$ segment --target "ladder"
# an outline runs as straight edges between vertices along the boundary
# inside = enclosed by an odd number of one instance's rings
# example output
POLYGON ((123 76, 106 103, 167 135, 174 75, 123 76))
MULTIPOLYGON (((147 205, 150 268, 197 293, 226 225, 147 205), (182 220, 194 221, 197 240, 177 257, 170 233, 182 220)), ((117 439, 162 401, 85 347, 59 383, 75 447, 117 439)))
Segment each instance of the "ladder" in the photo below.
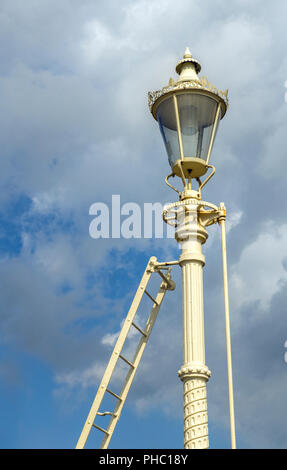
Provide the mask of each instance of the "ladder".
MULTIPOLYGON (((104 436, 100 448, 105 450, 109 444, 118 421, 130 388, 154 324, 166 291, 175 289, 175 283, 171 280, 170 275, 171 268, 166 266, 170 263, 158 263, 156 257, 151 257, 147 265, 136 293, 115 345, 108 364, 94 400, 75 449, 83 449, 92 428, 92 427, 102 432, 104 436), (124 361, 129 366, 120 395, 108 388, 111 379, 118 360, 124 361), (123 348, 131 327, 135 328, 140 334, 140 338, 132 362, 122 355, 123 348), (148 296, 152 302, 152 308, 144 329, 140 328, 134 321, 135 317, 144 294, 148 296), (158 292, 155 298, 147 291, 147 286, 152 273, 158 273, 162 279, 158 292), (116 404, 113 411, 98 412, 106 392, 116 398, 116 404), (107 416, 111 416, 107 429, 98 426, 95 422, 97 416, 107 416), (167 269, 167 274, 163 273, 161 269, 167 269)), ((169 264, 175 264, 174 261, 169 264)))

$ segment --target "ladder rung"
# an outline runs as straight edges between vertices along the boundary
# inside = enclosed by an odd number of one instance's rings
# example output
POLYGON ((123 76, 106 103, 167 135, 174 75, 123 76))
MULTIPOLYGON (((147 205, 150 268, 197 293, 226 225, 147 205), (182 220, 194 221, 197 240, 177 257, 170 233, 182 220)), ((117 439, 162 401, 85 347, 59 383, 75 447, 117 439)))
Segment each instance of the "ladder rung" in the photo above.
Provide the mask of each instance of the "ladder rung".
POLYGON ((134 364, 133 365, 130 361, 120 354, 119 357, 129 365, 129 366, 133 368, 135 367, 134 364))
POLYGON ((108 431, 93 423, 93 427, 94 427, 99 430, 108 435, 109 435, 109 432, 108 431))
POLYGON ((147 290, 144 290, 144 291, 146 294, 153 302, 154 303, 157 305, 158 305, 158 303, 151 295, 147 290))
POLYGON ((116 398, 121 401, 123 399, 121 397, 107 388, 106 391, 116 398))
POLYGON ((142 335, 146 337, 147 335, 140 327, 133 322, 132 323, 132 324, 142 335))

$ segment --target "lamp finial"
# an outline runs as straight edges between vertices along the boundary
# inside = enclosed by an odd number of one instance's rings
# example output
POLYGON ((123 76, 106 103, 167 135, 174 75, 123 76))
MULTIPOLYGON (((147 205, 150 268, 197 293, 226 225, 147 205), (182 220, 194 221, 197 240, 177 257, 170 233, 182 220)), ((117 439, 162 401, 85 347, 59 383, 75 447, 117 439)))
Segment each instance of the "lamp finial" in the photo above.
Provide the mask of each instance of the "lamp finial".
POLYGON ((185 50, 184 56, 185 60, 187 58, 192 58, 192 55, 189 48, 187 46, 185 50))
POLYGON ((201 69, 201 65, 200 64, 197 60, 193 58, 189 48, 187 47, 186 47, 183 58, 178 63, 176 67, 176 71, 179 75, 179 77, 178 82, 194 80, 198 80, 198 73, 199 73, 201 69))

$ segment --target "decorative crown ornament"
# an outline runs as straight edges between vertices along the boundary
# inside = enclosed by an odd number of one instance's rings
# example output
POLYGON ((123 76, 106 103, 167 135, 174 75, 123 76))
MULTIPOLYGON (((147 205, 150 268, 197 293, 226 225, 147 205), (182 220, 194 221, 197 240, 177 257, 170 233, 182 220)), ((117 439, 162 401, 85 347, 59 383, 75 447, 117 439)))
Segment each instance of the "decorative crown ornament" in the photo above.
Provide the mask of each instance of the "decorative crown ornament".
POLYGON ((198 77, 198 74, 201 70, 201 65, 198 60, 194 59, 188 47, 187 46, 183 58, 177 64, 175 69, 179 76, 178 80, 175 82, 171 77, 168 84, 160 90, 152 91, 148 92, 148 104, 151 112, 156 120, 156 113, 157 105, 160 99, 168 95, 181 90, 192 90, 190 89, 200 90, 218 96, 222 102, 222 110, 221 119, 224 115, 228 107, 228 88, 224 91, 218 89, 211 83, 208 80, 205 76, 198 77))

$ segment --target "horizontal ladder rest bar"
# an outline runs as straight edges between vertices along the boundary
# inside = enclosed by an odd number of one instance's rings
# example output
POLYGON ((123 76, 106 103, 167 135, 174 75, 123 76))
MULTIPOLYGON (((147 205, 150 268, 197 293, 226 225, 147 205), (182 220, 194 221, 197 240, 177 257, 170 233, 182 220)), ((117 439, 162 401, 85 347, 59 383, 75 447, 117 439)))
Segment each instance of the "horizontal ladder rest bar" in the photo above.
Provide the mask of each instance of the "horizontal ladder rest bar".
POLYGON ((112 415, 110 416, 115 416, 115 414, 111 412, 97 412, 97 415, 101 416, 112 415))
POLYGON ((163 267, 165 267, 173 265, 178 265, 179 263, 179 261, 177 260, 174 261, 164 262, 159 263, 158 261, 155 265, 155 267, 161 269, 163 267))
POLYGON ((122 400, 118 402, 114 410, 114 413, 117 414, 117 418, 111 419, 107 429, 108 433, 104 437, 100 448, 105 449, 108 447, 116 425, 118 421, 130 388, 148 340, 150 335, 157 316, 159 310, 167 289, 167 285, 165 281, 163 281, 160 286, 158 293, 156 297, 156 303, 152 307, 151 312, 147 321, 144 331, 147 336, 142 336, 140 340, 136 351, 133 360, 134 368, 130 368, 128 373, 124 384, 120 394, 122 400))
POLYGON ((119 336, 116 343, 103 377, 83 428, 75 449, 83 449, 89 435, 93 423, 112 375, 124 343, 129 331, 137 311, 146 287, 152 273, 151 266, 156 261, 156 257, 151 257, 147 265, 138 288, 135 295, 119 336))

